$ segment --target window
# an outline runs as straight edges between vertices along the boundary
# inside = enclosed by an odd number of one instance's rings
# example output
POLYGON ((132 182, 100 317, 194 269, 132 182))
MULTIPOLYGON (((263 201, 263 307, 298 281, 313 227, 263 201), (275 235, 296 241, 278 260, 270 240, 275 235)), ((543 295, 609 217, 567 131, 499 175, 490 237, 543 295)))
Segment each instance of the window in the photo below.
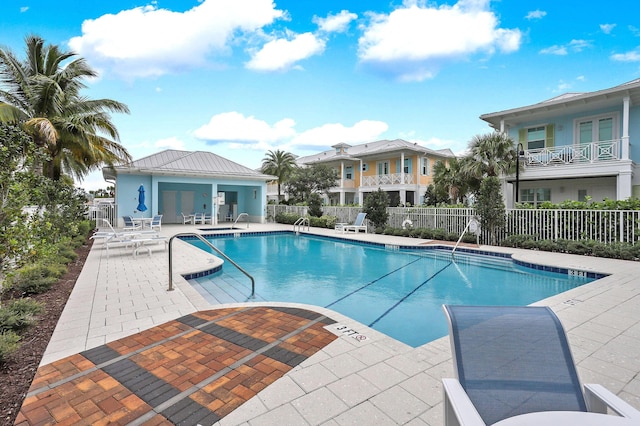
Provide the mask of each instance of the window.
POLYGON ((586 202, 587 200, 587 190, 585 189, 582 189, 578 190, 578 201, 582 202, 586 202))
POLYGON ((591 118, 580 119, 576 121, 576 143, 581 144, 586 144, 598 141, 610 141, 617 138, 617 129, 615 125, 615 119, 613 115, 606 116, 591 118))
POLYGON ((547 201, 551 201, 551 189, 547 188, 531 188, 529 189, 521 189, 520 192, 519 202, 523 203, 527 203, 532 205, 537 206, 543 202, 547 201))
POLYGON ((430 165, 429 160, 427 157, 423 157, 421 160, 422 163, 421 168, 421 174, 426 176, 430 174, 430 165))
POLYGON ((348 166, 346 167, 345 168, 345 178, 348 179, 353 179, 353 168, 352 166, 348 166))
POLYGON ((518 140, 528 150, 539 150, 545 148, 549 148, 554 146, 554 124, 547 124, 549 125, 544 125, 526 128, 520 128, 518 140))
POLYGON ((404 173, 408 173, 408 174, 412 173, 412 163, 411 158, 405 158, 404 163, 404 173))
POLYGON ((540 127, 531 128, 527 129, 527 139, 526 141, 527 145, 527 149, 541 149, 545 147, 545 127, 544 126, 540 127))
POLYGON ((378 175, 388 175, 389 173, 389 162, 387 161, 377 162, 378 170, 378 175))

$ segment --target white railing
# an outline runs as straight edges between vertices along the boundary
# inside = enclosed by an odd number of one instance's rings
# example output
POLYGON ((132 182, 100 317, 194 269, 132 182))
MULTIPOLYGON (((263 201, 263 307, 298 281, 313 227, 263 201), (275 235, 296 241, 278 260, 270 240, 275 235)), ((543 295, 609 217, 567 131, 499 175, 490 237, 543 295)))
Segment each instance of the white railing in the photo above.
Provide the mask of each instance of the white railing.
POLYGON ((414 184, 414 176, 408 173, 402 174, 397 173, 395 174, 380 175, 370 176, 363 176, 362 185, 364 187, 372 187, 388 185, 407 184, 414 184))
MULTIPOLYGON (((558 209, 553 210, 539 209, 506 209, 506 224, 504 232, 499 237, 499 241, 511 235, 529 235, 540 240, 555 240, 559 239, 576 240, 593 240, 604 243, 624 242, 635 243, 640 240, 640 210, 580 210, 558 209)), ((449 233, 460 234, 468 223, 475 215, 475 210, 470 208, 395 207, 386 209, 389 214, 387 225, 394 228, 401 228, 404 221, 408 218, 412 223, 412 228, 442 229, 449 233)), ((337 217, 337 222, 352 223, 361 207, 348 207, 322 206, 323 214, 337 217)), ((267 205, 268 220, 273 221, 277 213, 284 212, 305 215, 307 207, 302 206, 267 205)), ((487 241, 487 237, 483 232, 481 241, 487 241)))
POLYGON ((117 225, 117 205, 113 203, 100 203, 89 206, 87 214, 87 218, 95 221, 100 224, 102 223, 101 219, 107 219, 115 228, 117 225))
POLYGON ((616 140, 593 142, 585 144, 580 144, 529 150, 525 150, 525 157, 526 165, 530 167, 570 164, 580 164, 606 161, 619 160, 620 156, 621 140, 616 140))

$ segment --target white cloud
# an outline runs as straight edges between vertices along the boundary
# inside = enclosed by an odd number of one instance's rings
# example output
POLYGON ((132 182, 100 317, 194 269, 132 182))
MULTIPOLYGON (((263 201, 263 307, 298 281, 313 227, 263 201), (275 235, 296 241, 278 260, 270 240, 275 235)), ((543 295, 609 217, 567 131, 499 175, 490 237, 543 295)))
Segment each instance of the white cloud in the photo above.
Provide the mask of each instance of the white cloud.
POLYGON ((352 144, 362 143, 380 138, 382 134, 388 130, 388 125, 384 122, 372 120, 362 120, 350 126, 339 123, 329 123, 313 128, 299 132, 295 128, 295 121, 290 118, 285 118, 273 124, 268 123, 252 116, 246 116, 238 112, 225 112, 212 117, 208 124, 202 126, 194 132, 194 136, 210 145, 213 144, 226 143, 230 150, 257 150, 262 152, 272 149, 284 149, 292 152, 309 149, 325 149, 337 143, 344 142, 352 144))
POLYGON ((540 50, 539 54, 546 54, 559 55, 563 56, 568 54, 570 50, 577 53, 582 51, 586 48, 592 47, 592 42, 588 40, 575 39, 564 45, 554 45, 544 49, 540 50))
POLYGON ((354 20, 357 19, 358 15, 354 13, 351 13, 347 10, 343 10, 339 13, 334 15, 329 14, 326 18, 314 17, 313 22, 317 24, 319 28, 319 30, 327 33, 336 32, 345 32, 348 28, 349 24, 354 20))
POLYGON ((264 45, 261 49, 253 54, 251 60, 245 64, 247 68, 262 71, 278 71, 285 70, 290 68, 300 61, 323 52, 325 47, 325 41, 318 38, 312 33, 305 33, 296 35, 290 40, 281 38, 270 41, 264 45))
POLYGON ((29 9, 29 7, 27 6, 22 6, 24 7, 20 7, 20 12, 23 13, 27 12, 29 9))
POLYGON ((209 123, 200 127, 194 132, 194 136, 199 139, 212 143, 234 142, 244 144, 268 143, 270 144, 283 142, 288 140, 296 134, 294 129, 295 123, 292 119, 287 118, 283 119, 272 125, 264 121, 251 116, 246 117, 242 114, 237 112, 228 112, 215 115, 210 119, 209 123))
POLYGON ((318 147, 325 148, 341 142, 352 144, 362 143, 377 139, 388 130, 388 126, 385 122, 369 120, 362 120, 351 126, 346 126, 340 123, 330 123, 314 128, 305 131, 295 136, 291 141, 291 146, 310 147, 318 147))
POLYGON ((624 62, 636 62, 640 61, 640 47, 634 50, 624 53, 614 54, 610 56, 611 59, 615 61, 624 62))
POLYGON ((359 59, 363 64, 383 73, 393 76, 402 81, 418 81, 433 77, 444 64, 466 58, 477 53, 492 54, 497 50, 507 53, 519 49, 522 36, 520 30, 499 28, 498 18, 489 9, 488 0, 461 0, 453 6, 429 7, 415 1, 409 1, 389 14, 368 14, 370 22, 363 29, 363 34, 359 40, 359 59))
POLYGON ((199 66, 205 63, 209 55, 227 53, 235 36, 239 33, 252 33, 284 16, 283 11, 275 9, 275 4, 270 0, 203 0, 200 4, 184 12, 177 12, 157 8, 155 4, 121 11, 116 14, 107 14, 95 19, 84 21, 82 25, 82 36, 72 38, 69 42, 70 48, 89 61, 96 69, 109 68, 115 73, 130 77, 157 76, 199 66))
POLYGON ((185 145, 183 141, 175 137, 171 137, 162 139, 155 142, 154 144, 156 148, 165 149, 185 150, 185 145))
POLYGON ((546 13, 548 12, 539 10, 529 11, 528 13, 525 17, 525 19, 530 20, 536 20, 541 19, 548 14, 546 13))
POLYGON ((600 24, 600 28, 602 32, 609 35, 616 26, 616 24, 600 24))

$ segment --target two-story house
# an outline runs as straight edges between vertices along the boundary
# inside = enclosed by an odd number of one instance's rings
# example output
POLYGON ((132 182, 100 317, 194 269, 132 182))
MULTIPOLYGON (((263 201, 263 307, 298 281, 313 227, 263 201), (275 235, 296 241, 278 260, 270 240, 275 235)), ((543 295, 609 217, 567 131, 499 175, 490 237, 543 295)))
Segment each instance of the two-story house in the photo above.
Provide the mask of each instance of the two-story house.
POLYGON ((361 204, 366 194, 381 189, 390 195, 391 206, 421 204, 428 185, 432 183, 432 168, 436 161, 441 160, 446 162, 455 156, 450 149, 432 150, 413 142, 397 139, 395 140, 383 140, 356 145, 341 143, 331 146, 334 149, 295 159, 299 165, 324 164, 336 170, 339 181, 338 185, 330 190, 327 201, 332 205, 361 204))
POLYGON ((606 199, 619 200, 640 196, 640 174, 636 172, 640 158, 640 79, 607 89, 585 93, 569 93, 532 105, 481 115, 481 119, 489 123, 491 127, 507 134, 516 142, 521 161, 516 174, 507 177, 507 182, 512 184, 512 191, 505 194, 507 206, 512 206, 514 201, 536 204, 546 201, 556 203, 568 200, 584 201, 588 197, 595 201, 606 199))

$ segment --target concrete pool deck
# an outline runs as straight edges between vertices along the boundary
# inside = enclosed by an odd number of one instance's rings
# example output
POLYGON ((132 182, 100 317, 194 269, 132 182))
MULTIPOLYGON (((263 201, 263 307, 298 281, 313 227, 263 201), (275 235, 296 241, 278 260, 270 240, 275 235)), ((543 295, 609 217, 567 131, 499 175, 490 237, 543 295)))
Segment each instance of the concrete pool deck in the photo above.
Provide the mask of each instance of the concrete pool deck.
MULTIPOLYGON (((60 360, 120 339, 125 339, 180 318, 204 311, 253 307, 295 308, 312 311, 347 327, 368 338, 362 341, 334 330, 338 337, 301 362, 216 422, 220 426, 240 424, 252 425, 311 424, 341 425, 352 424, 382 424, 441 425, 443 421, 441 378, 454 376, 448 336, 417 348, 409 347, 336 312, 315 306, 285 303, 262 303, 210 305, 182 278, 182 274, 209 269, 214 257, 176 238, 173 244, 174 261, 173 279, 175 290, 168 292, 168 257, 161 244, 152 248, 152 254, 141 253, 135 258, 129 249, 113 249, 108 259, 101 240, 95 242, 42 360, 41 368, 60 360)), ((604 278, 538 302, 549 306, 558 314, 567 332, 582 383, 600 383, 640 410, 640 294, 640 263, 544 252, 483 246, 481 250, 511 253, 516 259, 531 263, 609 274, 604 278)), ((332 230, 311 229, 311 233, 392 244, 415 245, 429 243, 424 240, 369 234, 337 234, 332 230)), ((167 236, 197 230, 193 225, 163 225, 162 234, 167 236)), ((292 226, 251 224, 248 231, 292 230, 292 226)))

